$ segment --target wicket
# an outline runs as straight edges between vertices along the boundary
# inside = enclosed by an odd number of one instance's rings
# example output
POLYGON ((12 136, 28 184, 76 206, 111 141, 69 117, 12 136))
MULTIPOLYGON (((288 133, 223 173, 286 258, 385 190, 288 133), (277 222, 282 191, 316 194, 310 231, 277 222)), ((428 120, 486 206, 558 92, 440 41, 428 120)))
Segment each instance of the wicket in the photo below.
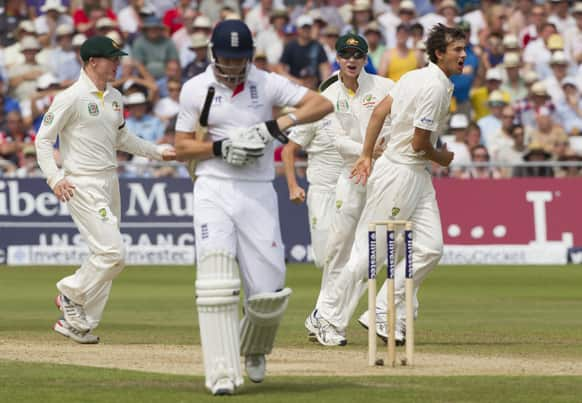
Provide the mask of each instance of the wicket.
POLYGON ((376 337, 376 277, 377 273, 376 250, 376 227, 381 226, 386 226, 387 244, 387 294, 388 312, 387 317, 388 323, 388 362, 392 367, 396 367, 396 352, 395 329, 396 323, 395 300, 395 285, 394 281, 395 269, 395 228, 404 228, 405 252, 405 282, 406 326, 406 365, 413 365, 414 343, 414 311, 413 300, 414 288, 412 258, 412 221, 376 221, 369 224, 368 233, 368 323, 368 364, 372 366, 376 365, 377 344, 376 337))

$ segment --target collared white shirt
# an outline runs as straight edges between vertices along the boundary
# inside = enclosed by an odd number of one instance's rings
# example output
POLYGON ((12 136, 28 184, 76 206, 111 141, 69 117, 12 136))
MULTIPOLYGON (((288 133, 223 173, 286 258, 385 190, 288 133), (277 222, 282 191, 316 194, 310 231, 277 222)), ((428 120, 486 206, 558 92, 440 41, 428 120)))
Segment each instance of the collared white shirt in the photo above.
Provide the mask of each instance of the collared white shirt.
POLYGON ((65 175, 88 175, 100 173, 106 170, 116 169, 117 165, 116 151, 120 150, 161 160, 160 148, 129 133, 125 127, 123 115, 123 102, 121 93, 109 84, 102 94, 82 69, 79 79, 70 87, 58 94, 44 117, 36 138, 37 156, 39 164, 51 188, 65 175), (63 172, 59 171, 53 156, 53 146, 59 136, 59 146, 63 161, 63 172))
MULTIPOLYGON (((216 141, 230 137, 237 131, 271 119, 274 106, 296 106, 307 93, 307 88, 300 86, 277 74, 263 71, 251 66, 246 80, 238 92, 217 81, 213 68, 210 64, 205 72, 193 77, 183 85, 180 95, 180 110, 176 124, 176 131, 187 132, 195 132, 200 112, 209 86, 215 86, 215 93, 209 114, 208 126, 209 140, 216 141)), ((242 167, 234 166, 226 162, 221 158, 212 158, 198 162, 196 169, 196 176, 206 176, 253 181, 270 181, 274 179, 274 141, 265 148, 265 154, 253 163, 242 167)))
MULTIPOLYGON (((370 117, 376 105, 386 97, 395 83, 391 80, 382 76, 368 74, 362 69, 358 77, 358 90, 354 93, 347 89, 337 74, 337 80, 322 93, 333 103, 335 111, 333 115, 341 129, 337 130, 336 141, 336 147, 343 159, 345 168, 350 169, 361 153, 370 117)), ((382 133, 383 136, 387 135, 387 122, 382 133)))
POLYGON ((337 132, 337 121, 334 122, 333 113, 318 121, 313 123, 297 126, 292 129, 289 139, 302 147, 308 153, 307 179, 311 188, 318 188, 325 191, 334 191, 344 161, 336 149, 335 143, 335 139, 337 132))
POLYGON ((391 128, 386 150, 384 155, 394 162, 405 164, 424 165, 427 161, 422 154, 414 151, 411 144, 415 127, 430 131, 431 143, 435 146, 438 136, 438 129, 446 123, 451 98, 454 86, 450 80, 436 64, 430 63, 427 67, 408 72, 397 82, 390 92, 393 101, 391 109, 391 128))

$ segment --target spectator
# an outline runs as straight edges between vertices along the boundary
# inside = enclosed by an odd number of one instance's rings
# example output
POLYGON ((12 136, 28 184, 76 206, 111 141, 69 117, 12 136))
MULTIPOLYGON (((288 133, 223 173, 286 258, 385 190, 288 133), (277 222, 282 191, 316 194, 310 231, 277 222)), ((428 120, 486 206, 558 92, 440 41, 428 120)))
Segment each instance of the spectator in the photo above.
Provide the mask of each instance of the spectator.
POLYGON ((480 45, 480 40, 479 36, 482 31, 484 31, 487 26, 487 18, 486 18, 488 11, 496 1, 492 0, 485 0, 480 2, 480 7, 463 15, 463 19, 469 22, 471 27, 471 31, 470 42, 475 46, 480 45))
POLYGON ((335 44, 339 36, 339 29, 334 26, 328 25, 322 32, 322 36, 321 40, 322 44, 327 56, 329 64, 333 64, 336 60, 336 55, 335 44))
POLYGON ((118 32, 119 28, 117 21, 111 19, 107 17, 101 17, 96 21, 95 28, 96 35, 106 36, 112 31, 118 32))
MULTIPOLYGON (((513 173, 514 177, 553 177, 554 173, 553 168, 548 166, 532 165, 534 166, 520 166, 515 168, 513 173)), ((523 156, 523 161, 532 163, 549 161, 552 157, 550 153, 546 151, 542 145, 533 141, 528 147, 528 151, 523 156)))
POLYGON ((181 81, 175 80, 168 80, 167 87, 168 92, 168 96, 162 98, 155 104, 154 111, 155 116, 159 118, 167 126, 169 121, 177 116, 179 109, 179 95, 182 85, 181 81))
POLYGON ((387 13, 378 18, 379 23, 384 26, 385 30, 384 29, 386 44, 386 48, 390 49, 396 47, 396 29, 398 25, 403 24, 409 26, 416 22, 416 8, 414 2, 407 0, 402 0, 396 9, 398 11, 396 16, 387 13))
POLYGON ((522 48, 526 48, 530 43, 538 39, 539 35, 544 25, 547 21, 547 14, 545 8, 543 4, 537 4, 529 7, 531 11, 530 16, 530 23, 523 29, 519 32, 519 36, 521 43, 522 48))
POLYGON ((131 44, 138 34, 142 27, 144 15, 141 10, 145 11, 145 0, 129 0, 127 6, 119 11, 119 27, 125 40, 131 44))
POLYGON ((548 18, 548 21, 554 24, 561 35, 565 33, 572 28, 576 26, 576 22, 574 18, 569 14, 569 7, 568 0, 550 0, 551 12, 548 18))
POLYGON ((459 24, 459 28, 465 32, 467 40, 465 50, 466 56, 462 74, 454 75, 450 77, 454 85, 452 106, 454 104, 454 111, 458 113, 464 113, 469 119, 471 116, 471 109, 470 92, 479 70, 480 63, 479 58, 475 53, 472 45, 469 40, 470 28, 469 23, 463 20, 459 24))
POLYGON ((530 17, 531 12, 533 4, 533 0, 518 0, 513 2, 515 7, 509 13, 509 18, 507 23, 508 27, 508 31, 517 38, 520 32, 524 31, 531 18, 530 17))
MULTIPOLYGON (((479 32, 479 43, 484 44, 490 37, 498 37, 500 43, 505 33, 505 29, 507 18, 507 10, 505 6, 497 3, 489 6, 485 14, 486 20, 486 27, 479 32)), ((492 66, 496 65, 492 62, 492 66)))
POLYGON ((500 150, 511 148, 513 145, 513 139, 511 135, 511 131, 514 125, 515 117, 515 113, 513 109, 510 105, 503 106, 501 117, 501 126, 499 130, 492 135, 488 142, 488 146, 492 161, 497 161, 500 150))
POLYGON ((121 88, 125 96, 135 92, 141 92, 147 95, 148 102, 154 103, 159 97, 158 87, 155 80, 143 65, 137 61, 133 60, 122 64, 122 76, 112 84, 117 88, 121 88))
POLYGON ((40 8, 43 13, 34 20, 35 27, 38 38, 37 38, 43 47, 53 47, 57 43, 56 32, 57 28, 61 25, 73 25, 73 20, 70 15, 67 14, 67 8, 63 6, 60 0, 47 0, 41 8, 40 8))
POLYGON ((523 162, 523 157, 528 148, 525 145, 525 130, 523 126, 519 125, 513 125, 509 131, 512 141, 512 146, 502 148, 497 152, 495 161, 504 165, 500 170, 503 177, 509 177, 513 176, 513 166, 523 162))
POLYGON ((473 88, 470 93, 470 98, 474 113, 474 120, 478 121, 484 117, 490 114, 489 105, 489 99, 491 94, 495 91, 499 91, 503 99, 503 103, 509 103, 510 99, 509 94, 499 90, 503 79, 501 72, 498 68, 494 68, 487 71, 485 78, 485 86, 473 88))
MULTIPOLYGON (((20 107, 18 102, 14 99, 8 96, 4 91, 0 91, 0 115, 4 115, 14 110, 20 111, 20 107)), ((4 77, 0 76, 0 87, 2 90, 5 86, 4 77)))
POLYGON ((505 35, 504 35, 502 43, 503 47, 505 53, 517 53, 519 56, 521 52, 521 48, 520 48, 518 39, 516 35, 510 33, 505 35))
POLYGON ((531 141, 542 146, 549 153, 553 154, 557 151, 554 148, 555 144, 559 142, 568 141, 568 136, 562 127, 555 123, 551 112, 546 108, 540 108, 540 109, 536 118, 536 125, 531 132, 531 141))
POLYGON ((34 144, 28 144, 23 147, 22 153, 23 155, 22 162, 19 168, 13 173, 14 177, 21 178, 44 177, 39 167, 36 156, 36 149, 34 144))
POLYGON ((160 119, 152 115, 148 110, 150 105, 144 94, 139 91, 128 96, 125 101, 125 104, 128 110, 128 116, 126 120, 127 127, 130 132, 135 133, 138 137, 151 142, 157 142, 164 134, 164 124, 160 119))
POLYGON ((364 36, 368 44, 368 48, 369 50, 368 54, 370 58, 375 69, 378 70, 379 68, 381 59, 386 49, 382 42, 382 33, 380 27, 376 21, 373 21, 369 23, 364 31, 364 36))
POLYGON ((367 26, 373 19, 373 14, 371 5, 369 0, 355 0, 352 2, 351 13, 351 19, 350 23, 341 30, 342 34, 350 32, 363 36, 365 30, 367 26))
POLYGON ((21 40, 21 50, 24 56, 25 60, 23 64, 15 65, 8 69, 10 93, 19 102, 23 101, 35 92, 36 88, 36 80, 46 71, 51 71, 48 66, 41 65, 36 61, 36 57, 41 48, 40 44, 34 37, 26 36, 21 40))
POLYGON ((496 32, 491 32, 487 37, 483 51, 482 60, 485 69, 488 70, 496 67, 502 63, 504 54, 503 39, 502 35, 496 32))
POLYGON ((479 126, 474 122, 470 122, 468 128, 466 140, 467 146, 470 150, 474 147, 481 144, 482 143, 481 134, 481 130, 479 126))
MULTIPOLYGON (((190 38, 194 31, 194 22, 197 16, 197 12, 193 9, 189 9, 185 10, 181 18, 182 22, 182 26, 170 35, 180 55, 181 59, 181 64, 182 66, 186 65, 182 62, 182 50, 189 47, 190 42, 190 38)), ((211 27, 210 20, 206 18, 208 17, 200 16, 207 19, 209 27, 211 27)))
POLYGON ((550 111, 550 113, 555 113, 555 106, 552 102, 544 83, 539 81, 534 83, 530 87, 530 92, 527 98, 514 105, 514 109, 516 110, 517 120, 526 127, 536 127, 536 118, 540 110, 544 108, 550 111))
POLYGON ((169 30, 171 36, 176 32, 183 27, 184 17, 188 12, 194 10, 196 7, 196 0, 179 0, 175 8, 172 8, 166 11, 163 16, 163 23, 169 30))
POLYGON ((406 73, 422 66, 422 61, 418 59, 416 50, 408 47, 408 43, 410 38, 410 30, 408 25, 400 24, 396 29, 396 47, 386 50, 383 55, 380 64, 379 75, 386 77, 396 82, 406 73))
POLYGON ((77 32, 84 33, 89 37, 95 35, 96 22, 103 17, 108 17, 113 20, 117 20, 115 13, 109 8, 104 8, 102 5, 100 0, 84 0, 82 3, 82 8, 79 8, 74 11, 73 16, 74 25, 77 32))
MULTIPOLYGON (((475 166, 469 169, 461 175, 462 178, 467 179, 496 179, 501 178, 501 173, 497 168, 486 166, 478 165, 480 166, 475 166)), ((490 162, 490 157, 487 148, 483 145, 476 145, 471 150, 471 162, 475 164, 484 164, 490 162)))
POLYGON ((229 10, 240 15, 240 9, 238 0, 199 0, 199 7, 198 11, 209 18, 213 24, 217 23, 221 18, 221 13, 225 9, 229 10))
MULTIPOLYGON (((181 44, 176 46, 179 52, 180 58, 180 64, 183 69, 190 63, 195 60, 196 54, 190 49, 191 39, 192 35, 199 33, 203 34, 208 37, 209 37, 212 31, 212 25, 208 17, 202 15, 198 15, 194 20, 192 24, 191 30, 191 34, 185 35, 181 44)), ((183 30, 177 32, 176 35, 183 30)))
POLYGON ((269 72, 271 71, 268 62, 267 56, 265 52, 261 49, 256 49, 253 62, 255 66, 256 67, 261 70, 263 70, 269 72))
POLYGON ((302 70, 309 69, 309 73, 314 72, 317 76, 317 81, 320 82, 330 76, 331 70, 326 54, 320 43, 311 39, 311 27, 313 24, 313 19, 309 16, 303 15, 297 19, 298 33, 298 37, 285 45, 278 69, 281 74, 296 81, 302 76, 302 70))
POLYGON ((565 77, 561 83, 564 94, 564 98, 557 103, 557 115, 565 130, 570 135, 578 135, 582 134, 582 100, 575 80, 570 77, 565 77))
POLYGON ((118 150, 116 156, 117 154, 117 174, 119 178, 135 178, 142 175, 138 175, 139 168, 135 166, 131 163, 133 157, 134 156, 130 154, 123 151, 118 150))
POLYGON ((3 9, 4 7, 2 18, 0 18, 0 48, 4 48, 17 43, 19 39, 16 34, 16 33, 21 22, 26 20, 27 18, 26 10, 21 0, 5 0, 3 9))
POLYGON ((488 106, 491 113, 476 121, 481 129, 482 141, 488 147, 490 147, 492 138, 502 125, 502 110, 508 103, 502 93, 496 90, 491 93, 488 99, 488 106))
POLYGON ((509 94, 511 102, 515 102, 526 98, 528 94, 528 90, 525 82, 521 75, 520 71, 522 66, 519 54, 514 52, 505 53, 503 64, 506 74, 506 79, 499 89, 509 94))
POLYGON ((78 79, 80 73, 81 65, 77 56, 77 52, 73 47, 73 39, 74 29, 72 25, 60 25, 56 30, 57 47, 51 52, 50 61, 52 64, 52 70, 56 75, 57 80, 65 87, 69 86, 78 79))
POLYGON ((564 35, 565 41, 565 48, 568 58, 578 64, 582 63, 582 2, 576 2, 572 10, 573 15, 576 23, 574 27, 570 28, 564 35))
POLYGON ((195 59, 185 67, 182 73, 182 81, 185 81, 201 73, 206 70, 210 63, 210 60, 208 56, 208 47, 209 39, 204 33, 197 33, 192 35, 190 47, 191 51, 196 55, 195 59))
POLYGON ((433 11, 425 14, 418 19, 418 23, 422 24, 424 32, 429 32, 435 26, 440 23, 441 24, 446 25, 446 19, 443 15, 443 3, 448 3, 447 6, 452 2, 456 8, 457 6, 456 1, 444 0, 430 0, 434 7, 433 11))
POLYGON ((20 21, 16 34, 17 42, 3 49, 3 61, 5 69, 8 70, 13 66, 25 63, 25 59, 22 51, 21 44, 25 37, 30 37, 36 40, 36 30, 33 23, 28 20, 20 21))
POLYGON ((531 68, 537 69, 537 64, 548 63, 551 56, 551 52, 550 48, 555 48, 560 46, 559 41, 554 38, 550 44, 549 41, 550 37, 558 32, 552 23, 547 22, 543 24, 538 38, 532 41, 524 48, 523 57, 524 62, 531 68))
POLYGON ((314 24, 312 27, 312 32, 311 32, 313 40, 318 40, 321 36, 323 31, 328 24, 323 18, 320 13, 318 9, 312 9, 309 14, 313 19, 314 20, 314 24))
POLYGON ((581 173, 582 161, 582 157, 571 150, 568 150, 568 152, 557 160, 560 162, 576 163, 576 166, 571 166, 561 167, 556 173, 555 177, 580 177, 581 173))
POLYGON ((271 23, 270 19, 273 8, 273 0, 259 0, 255 6, 246 14, 245 18, 245 22, 255 37, 259 33, 268 29, 269 29, 271 23))
POLYGON ((550 63, 552 74, 546 78, 543 82, 554 104, 557 104, 564 99, 564 94, 561 83, 567 76, 568 67, 569 63, 564 52, 559 51, 552 54, 550 63))
POLYGON ((270 16, 270 24, 268 28, 258 33, 256 39, 256 47, 263 50, 266 55, 268 63, 273 66, 278 64, 284 49, 284 28, 289 22, 289 16, 286 9, 272 9, 270 16))
POLYGON ((173 42, 165 34, 165 28, 158 16, 149 16, 144 20, 142 29, 144 33, 137 37, 132 46, 132 58, 143 64, 152 76, 157 80, 161 79, 164 75, 166 66, 170 61, 176 61, 179 65, 179 58, 177 50, 173 42))
POLYGON ((464 168, 459 168, 458 165, 469 165, 471 162, 471 157, 467 143, 467 137, 469 121, 465 114, 457 113, 452 116, 449 124, 451 131, 454 136, 454 140, 447 143, 447 148, 454 153, 454 158, 450 167, 451 176, 457 177, 461 177, 466 169, 464 168))
POLYGON ((48 109, 53 100, 55 95, 61 90, 61 86, 57 78, 52 73, 45 73, 36 80, 36 92, 34 93, 27 99, 21 103, 22 112, 22 116, 25 127, 31 127, 36 132, 39 128, 44 114, 48 109))
POLYGON ((11 162, 16 166, 21 166, 21 152, 26 145, 34 145, 35 134, 33 131, 25 129, 23 122, 22 117, 19 111, 12 111, 7 114, 6 119, 6 125, 0 133, 0 157, 11 162))

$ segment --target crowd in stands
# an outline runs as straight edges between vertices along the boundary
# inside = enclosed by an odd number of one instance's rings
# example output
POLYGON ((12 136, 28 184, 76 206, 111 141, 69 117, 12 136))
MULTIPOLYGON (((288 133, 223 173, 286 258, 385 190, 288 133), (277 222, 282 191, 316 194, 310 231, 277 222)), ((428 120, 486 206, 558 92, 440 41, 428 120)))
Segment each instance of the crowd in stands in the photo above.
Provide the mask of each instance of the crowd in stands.
MULTIPOLYGON (((35 134, 54 96, 77 79, 81 68, 79 46, 91 35, 107 35, 116 41, 130 56, 123 58, 114 86, 124 93, 126 120, 129 129, 145 139, 159 143, 172 143, 174 125, 182 83, 205 70, 210 64, 208 45, 213 26, 220 20, 238 18, 246 22, 255 36, 256 49, 254 63, 259 68, 284 75, 296 82, 314 89, 337 68, 334 45, 339 36, 350 31, 364 36, 369 43, 369 59, 365 70, 397 80, 406 72, 427 65, 424 37, 436 23, 460 27, 468 34, 467 55, 463 74, 451 77, 455 85, 449 125, 441 130, 441 137, 455 153, 454 163, 448 170, 434 169, 435 174, 464 178, 499 178, 517 176, 577 176, 581 174, 579 167, 518 166, 525 161, 582 161, 582 3, 564 0, 517 0, 513 1, 475 0, 161 0, 4 0, 0 10, 0 177, 28 177, 41 175, 36 163, 34 143, 35 134)), ((151 168, 148 163, 119 152, 120 176, 188 176, 180 164, 151 168)))

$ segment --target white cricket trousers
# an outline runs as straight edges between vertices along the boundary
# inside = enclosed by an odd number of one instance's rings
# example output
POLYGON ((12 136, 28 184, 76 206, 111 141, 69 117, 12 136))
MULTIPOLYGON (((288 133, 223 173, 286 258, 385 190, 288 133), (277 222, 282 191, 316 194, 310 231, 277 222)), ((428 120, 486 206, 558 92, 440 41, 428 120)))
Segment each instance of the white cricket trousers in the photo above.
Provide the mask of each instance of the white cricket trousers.
POLYGON ((119 227, 121 215, 121 209, 118 177, 115 169, 104 173, 84 176, 67 176, 66 178, 75 186, 74 195, 67 204, 70 214, 89 250, 89 256, 74 274, 64 278, 57 283, 58 290, 70 299, 84 307, 91 328, 97 327, 100 321, 109 296, 113 279, 122 271, 124 264, 125 249, 119 227))
POLYGON ((274 292, 284 287, 285 275, 284 247, 282 242, 279 223, 277 195, 271 182, 260 182, 223 179, 212 177, 198 177, 194 187, 194 224, 197 260, 210 252, 227 252, 237 257, 246 298, 263 292, 274 292))
MULTIPOLYGON (((332 287, 343 267, 347 264, 353 244, 356 227, 358 222, 366 200, 366 188, 355 184, 350 180, 348 171, 344 170, 339 176, 336 188, 335 199, 335 212, 332 218, 326 250, 326 257, 323 269, 321 287, 316 306, 319 310, 319 303, 323 295, 330 291, 327 288, 332 287)), ((359 299, 365 288, 355 290, 351 298, 359 299)))
MULTIPOLYGON (((410 220, 413 224, 413 266, 415 291, 427 275, 438 263, 442 255, 443 243, 440 216, 430 173, 423 166, 396 164, 383 155, 376 163, 368 185, 368 198, 355 234, 355 240, 348 263, 341 271, 335 283, 321 299, 319 313, 341 331, 345 330, 357 306, 357 300, 349 299, 358 285, 367 280, 368 251, 368 223, 378 220, 387 220, 394 211, 394 220, 410 220)), ((403 324, 405 316, 405 273, 404 262, 402 258, 395 269, 395 302, 398 322, 403 324)), ((378 261, 386 261, 386 248, 377 247, 378 261)))
POLYGON ((335 190, 331 190, 324 187, 319 187, 315 185, 310 185, 307 194, 307 202, 309 223, 311 239, 312 253, 313 259, 316 266, 321 269, 324 265, 326 256, 326 247, 329 236, 331 224, 335 211, 335 190))

